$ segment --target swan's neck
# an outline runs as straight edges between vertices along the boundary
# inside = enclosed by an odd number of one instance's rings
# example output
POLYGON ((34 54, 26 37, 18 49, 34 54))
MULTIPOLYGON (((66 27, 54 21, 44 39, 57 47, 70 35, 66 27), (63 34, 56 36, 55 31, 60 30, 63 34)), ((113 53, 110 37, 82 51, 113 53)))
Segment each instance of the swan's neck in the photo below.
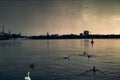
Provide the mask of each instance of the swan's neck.
POLYGON ((28 72, 28 78, 30 73, 31 72, 28 72))

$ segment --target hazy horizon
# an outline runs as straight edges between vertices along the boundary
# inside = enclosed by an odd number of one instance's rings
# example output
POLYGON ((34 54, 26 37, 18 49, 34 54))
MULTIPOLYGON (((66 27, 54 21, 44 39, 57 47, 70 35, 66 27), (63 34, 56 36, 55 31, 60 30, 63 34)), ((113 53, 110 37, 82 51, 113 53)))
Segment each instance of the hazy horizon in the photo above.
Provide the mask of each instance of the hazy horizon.
MULTIPOLYGON (((1 2, 0 0, 0 12, 1 10, 0 17, 0 26, 1 26, 4 25, 5 27, 5 32, 8 32, 9 28, 13 33, 17 33, 21 32, 24 35, 38 35, 45 34, 48 32, 51 34, 68 34, 72 33, 74 34, 78 34, 84 31, 84 30, 88 30, 93 34, 119 34, 120 32, 119 28, 120 22, 120 9, 119 11, 120 5, 120 0, 21 0, 23 1, 18 0, 14 0, 10 1, 6 0, 2 0, 1 2)), ((2 28, 0 27, 0 31, 2 28)))

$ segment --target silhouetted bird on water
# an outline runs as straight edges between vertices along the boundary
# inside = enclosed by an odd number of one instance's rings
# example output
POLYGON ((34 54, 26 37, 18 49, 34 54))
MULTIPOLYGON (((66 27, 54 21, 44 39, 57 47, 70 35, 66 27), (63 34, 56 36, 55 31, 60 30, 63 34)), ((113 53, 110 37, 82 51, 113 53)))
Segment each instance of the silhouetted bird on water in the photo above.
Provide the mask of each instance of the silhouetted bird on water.
POLYGON ((105 76, 104 72, 98 69, 96 69, 96 66, 93 66, 93 68, 89 70, 82 73, 81 75, 87 75, 87 74, 92 72, 95 76, 97 71, 98 72, 104 75, 105 76))
POLYGON ((82 53, 84 54, 80 56, 83 56, 88 57, 88 60, 91 56, 85 52, 82 53))
POLYGON ((84 52, 83 51, 83 55, 86 55, 88 53, 84 52))
POLYGON ((65 57, 62 58, 64 59, 69 59, 71 57, 69 56, 65 57))
POLYGON ((32 64, 31 63, 30 68, 34 70, 35 66, 36 65, 32 64))
POLYGON ((88 57, 87 55, 88 59, 92 56, 88 55, 88 57))

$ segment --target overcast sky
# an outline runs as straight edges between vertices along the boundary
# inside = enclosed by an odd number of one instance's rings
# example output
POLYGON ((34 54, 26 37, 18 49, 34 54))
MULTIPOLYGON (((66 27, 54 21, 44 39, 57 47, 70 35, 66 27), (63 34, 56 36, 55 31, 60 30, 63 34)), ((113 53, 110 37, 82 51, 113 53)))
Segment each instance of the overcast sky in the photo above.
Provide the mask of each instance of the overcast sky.
MULTIPOLYGON (((5 31, 7 32, 10 28, 11 32, 19 33, 20 32, 24 35, 38 35, 45 34, 48 32, 51 34, 68 34, 73 33, 78 34, 82 32, 84 30, 89 30, 91 33, 96 34, 112 34, 114 33, 119 34, 120 32, 120 0, 10 0, 0 0, 0 26, 1 26, 4 25, 5 27, 5 31)), ((1 27, 0 27, 0 31, 1 31, 1 27)))

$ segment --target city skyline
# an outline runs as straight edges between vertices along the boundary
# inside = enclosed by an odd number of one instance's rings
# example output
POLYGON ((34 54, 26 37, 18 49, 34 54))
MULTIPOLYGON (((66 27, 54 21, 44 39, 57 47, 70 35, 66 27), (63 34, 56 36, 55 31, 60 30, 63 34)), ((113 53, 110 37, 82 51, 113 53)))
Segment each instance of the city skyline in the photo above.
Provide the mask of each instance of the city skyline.
POLYGON ((0 11, 1 9, 0 18, 0 23, 1 27, 3 24, 5 27, 5 31, 12 30, 10 31, 16 33, 20 32, 24 35, 28 35, 28 36, 32 35, 36 35, 45 34, 48 32, 51 34, 69 34, 71 33, 78 34, 85 30, 89 30, 90 31, 94 34, 119 34, 120 32, 119 28, 120 22, 120 9, 119 11, 120 5, 120 1, 118 0, 38 0, 21 0, 23 1, 18 0, 14 0, 10 1, 6 0, 2 0, 1 2, 0 0, 0 11))

